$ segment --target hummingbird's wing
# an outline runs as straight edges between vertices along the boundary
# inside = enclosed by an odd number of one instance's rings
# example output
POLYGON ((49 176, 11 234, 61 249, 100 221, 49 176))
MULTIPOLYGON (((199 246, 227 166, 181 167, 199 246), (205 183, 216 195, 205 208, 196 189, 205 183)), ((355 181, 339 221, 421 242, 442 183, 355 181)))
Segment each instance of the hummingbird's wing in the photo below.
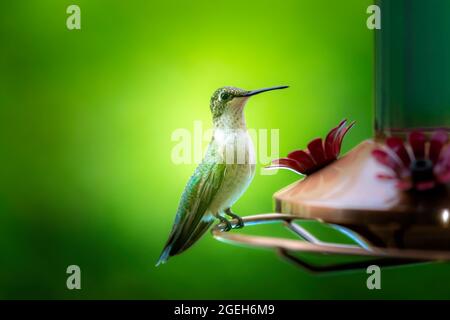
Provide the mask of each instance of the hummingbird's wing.
POLYGON ((157 266, 161 263, 165 263, 170 257, 180 253, 187 249, 206 232, 214 220, 213 216, 207 216, 207 210, 220 187, 224 179, 226 168, 225 163, 218 163, 217 158, 213 156, 214 150, 210 147, 204 160, 196 169, 185 188, 180 201, 173 227, 168 240, 158 261, 157 266))

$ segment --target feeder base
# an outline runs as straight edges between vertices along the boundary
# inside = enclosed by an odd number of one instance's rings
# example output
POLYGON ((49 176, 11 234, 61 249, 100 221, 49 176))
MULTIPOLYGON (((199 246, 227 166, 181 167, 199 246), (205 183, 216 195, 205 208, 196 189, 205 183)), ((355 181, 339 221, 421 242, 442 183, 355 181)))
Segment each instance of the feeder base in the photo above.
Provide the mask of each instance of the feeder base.
POLYGON ((288 214, 304 219, 314 219, 329 223, 338 224, 352 229, 378 247, 441 250, 450 250, 450 186, 442 186, 426 192, 405 192, 396 188, 395 181, 388 181, 377 178, 378 174, 389 174, 388 169, 376 162, 371 153, 375 148, 380 147, 376 141, 366 140, 353 149, 343 157, 321 170, 281 190, 274 195, 277 212, 288 214))

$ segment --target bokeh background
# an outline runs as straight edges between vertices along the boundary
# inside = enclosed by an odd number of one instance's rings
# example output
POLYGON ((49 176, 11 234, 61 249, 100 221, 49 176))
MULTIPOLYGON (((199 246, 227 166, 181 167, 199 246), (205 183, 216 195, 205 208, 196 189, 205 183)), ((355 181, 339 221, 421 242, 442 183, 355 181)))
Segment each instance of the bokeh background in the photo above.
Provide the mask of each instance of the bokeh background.
MULTIPOLYGON (((365 270, 317 276, 309 274, 278 259, 273 252, 231 246, 214 240, 208 233, 190 250, 161 267, 154 266, 171 227, 181 192, 195 165, 176 165, 171 162, 172 132, 180 127, 192 130, 194 121, 202 120, 206 127, 210 125, 209 97, 217 87, 231 85, 250 89, 287 83, 291 89, 253 97, 246 111, 248 125, 253 128, 280 129, 280 154, 304 146, 312 138, 324 135, 343 118, 356 119, 357 125, 345 140, 345 151, 372 135, 373 33, 366 26, 368 0, 200 1, 132 1, 110 0, 30 1, 1 1, 0 11, 0 298, 81 299, 123 298, 128 299, 264 298, 279 299, 330 298, 450 298, 450 285, 444 281, 450 270, 449 264, 437 263, 382 270, 382 290, 367 291, 365 270), (81 7, 82 30, 69 31, 66 27, 66 6, 76 3, 81 7), (82 290, 69 291, 66 287, 66 267, 72 264, 80 265, 82 275, 82 290)), ((243 215, 273 211, 273 192, 299 179, 292 172, 282 171, 272 176, 257 175, 249 189, 233 209, 243 215)))

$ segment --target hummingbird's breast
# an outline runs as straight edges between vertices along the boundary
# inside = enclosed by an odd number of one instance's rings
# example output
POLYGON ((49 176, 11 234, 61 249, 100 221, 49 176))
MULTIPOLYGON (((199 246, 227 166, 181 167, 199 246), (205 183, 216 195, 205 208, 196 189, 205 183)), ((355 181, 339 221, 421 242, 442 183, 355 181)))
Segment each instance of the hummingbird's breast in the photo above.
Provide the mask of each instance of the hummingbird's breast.
POLYGON ((247 131, 242 129, 226 132, 220 132, 216 131, 214 135, 214 140, 217 146, 219 160, 226 164, 225 175, 221 186, 210 206, 209 211, 213 213, 221 212, 226 209, 231 207, 240 197, 246 190, 254 177, 256 160, 253 143, 247 131))

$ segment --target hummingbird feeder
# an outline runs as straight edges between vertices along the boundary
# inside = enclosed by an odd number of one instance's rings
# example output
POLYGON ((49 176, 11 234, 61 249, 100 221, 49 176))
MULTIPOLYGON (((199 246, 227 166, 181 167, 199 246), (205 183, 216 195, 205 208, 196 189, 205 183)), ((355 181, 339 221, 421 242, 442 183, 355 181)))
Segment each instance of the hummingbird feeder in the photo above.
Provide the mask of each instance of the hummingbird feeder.
POLYGON ((221 223, 212 230, 213 237, 229 243, 273 249, 282 257, 311 271, 330 271, 354 269, 374 264, 381 266, 421 262, 450 260, 450 62, 450 3, 445 1, 401 0, 397 1, 379 0, 377 4, 381 10, 381 29, 375 31, 375 101, 374 138, 362 142, 345 155, 338 158, 342 140, 353 124, 341 123, 323 139, 315 139, 303 150, 293 151, 285 158, 275 160, 272 167, 292 170, 307 177, 274 193, 275 213, 243 217, 245 226, 279 222, 295 234, 299 239, 248 235, 245 227, 242 231, 223 232, 221 223), (311 221, 345 237, 348 241, 325 241, 307 227, 311 221), (312 254, 333 257, 333 263, 318 265, 310 262, 304 257, 312 254))

